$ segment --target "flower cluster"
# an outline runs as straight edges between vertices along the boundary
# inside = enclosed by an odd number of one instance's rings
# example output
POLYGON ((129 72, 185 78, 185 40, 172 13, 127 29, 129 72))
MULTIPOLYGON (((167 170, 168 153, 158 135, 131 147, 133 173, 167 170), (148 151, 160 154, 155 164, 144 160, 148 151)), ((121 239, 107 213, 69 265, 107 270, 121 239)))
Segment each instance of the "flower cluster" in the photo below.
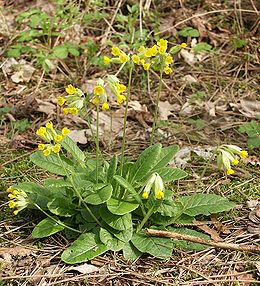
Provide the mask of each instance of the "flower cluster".
POLYGON ((221 169, 225 169, 226 175, 230 175, 234 174, 234 169, 233 171, 232 166, 235 166, 239 164, 239 159, 243 159, 247 157, 248 155, 247 151, 243 150, 239 147, 235 145, 221 145, 217 150, 217 164, 220 170, 221 169))
POLYGON ((109 65, 111 62, 114 63, 126 63, 129 59, 129 57, 121 50, 118 47, 114 46, 113 46, 111 50, 111 54, 115 57, 111 58, 107 56, 104 56, 103 61, 105 65, 109 65))
POLYGON ((148 199, 151 189, 153 189, 155 198, 159 200, 164 199, 164 186, 163 181, 159 174, 158 173, 154 173, 147 182, 142 194, 143 199, 148 199))
POLYGON ((38 149, 43 152, 44 156, 49 156, 52 152, 55 153, 59 153, 61 149, 61 145, 59 144, 70 132, 69 128, 64 127, 61 132, 54 129, 53 126, 52 122, 47 122, 45 126, 46 127, 40 127, 35 133, 47 142, 47 144, 38 144, 38 149))
POLYGON ((15 189, 11 186, 5 191, 9 193, 8 196, 10 200, 9 201, 8 205, 11 209, 15 208, 17 209, 13 211, 14 215, 17 215, 19 211, 20 211, 28 206, 29 203, 28 198, 25 192, 20 190, 19 191, 15 189))

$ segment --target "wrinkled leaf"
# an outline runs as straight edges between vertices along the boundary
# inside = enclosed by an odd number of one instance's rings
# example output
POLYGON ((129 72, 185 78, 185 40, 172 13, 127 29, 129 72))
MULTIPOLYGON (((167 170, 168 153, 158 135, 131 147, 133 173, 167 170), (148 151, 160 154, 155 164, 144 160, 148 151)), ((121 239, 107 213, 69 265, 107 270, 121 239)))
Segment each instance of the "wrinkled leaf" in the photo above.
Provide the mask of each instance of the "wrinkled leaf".
POLYGON ((111 197, 113 190, 112 185, 97 184, 99 185, 94 186, 94 188, 90 190, 89 189, 89 194, 85 196, 84 201, 92 205, 98 205, 103 203, 109 200, 111 197))
POLYGON ((142 252, 141 252, 135 247, 131 241, 130 241, 126 243, 125 244, 123 248, 123 255, 126 261, 127 260, 133 261, 135 260, 141 256, 142 254, 142 252))
POLYGON ((63 230, 64 228, 65 227, 61 225, 55 221, 49 218, 46 218, 36 225, 32 232, 32 236, 35 238, 41 238, 46 237, 63 230))
POLYGON ((118 251, 122 249, 125 243, 117 238, 111 233, 107 230, 103 228, 101 228, 99 234, 99 235, 101 242, 105 244, 110 250, 114 251, 118 251))
POLYGON ((138 204, 131 202, 118 199, 112 198, 108 201, 107 202, 107 207, 110 212, 117 215, 123 215, 131 212, 137 208, 138 208, 139 204, 138 204))

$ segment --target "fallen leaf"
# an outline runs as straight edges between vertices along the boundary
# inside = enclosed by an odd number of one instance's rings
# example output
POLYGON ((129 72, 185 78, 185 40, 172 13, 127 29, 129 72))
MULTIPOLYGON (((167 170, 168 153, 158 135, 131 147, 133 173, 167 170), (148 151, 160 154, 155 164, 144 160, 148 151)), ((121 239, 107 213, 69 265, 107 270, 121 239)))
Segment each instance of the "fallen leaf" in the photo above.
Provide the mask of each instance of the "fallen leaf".
POLYGON ((241 113, 245 116, 249 118, 258 118, 260 115, 260 102, 259 100, 247 99, 242 99, 241 98, 240 103, 230 103, 230 106, 241 113))
POLYGON ((197 83, 197 79, 196 79, 192 76, 188 74, 186 75, 182 78, 182 81, 187 84, 197 83))
POLYGON ((49 117, 52 113, 53 115, 56 111, 57 106, 52 103, 47 101, 44 101, 40 99, 35 98, 36 102, 37 102, 38 106, 36 110, 39 112, 42 112, 48 115, 49 117))
POLYGON ((81 130, 71 130, 70 134, 68 136, 75 142, 81 144, 86 144, 90 141, 93 141, 91 140, 92 138, 91 133, 89 129, 83 129, 81 130))
POLYGON ((77 271, 81 273, 82 274, 89 274, 95 272, 99 272, 100 268, 96 266, 86 263, 85 263, 83 264, 82 264, 78 266, 73 267, 73 266, 68 268, 66 272, 69 271, 77 271))
POLYGON ((168 117, 172 115, 173 115, 171 111, 174 111, 174 109, 172 105, 173 104, 171 104, 167 101, 159 101, 159 107, 158 105, 159 110, 160 120, 168 120, 168 117))
POLYGON ((20 65, 20 70, 14 73, 11 77, 12 81, 16 83, 23 82, 28 82, 30 81, 35 70, 35 68, 28 64, 26 64, 21 66, 20 65))
POLYGON ((209 234, 211 236, 212 240, 217 242, 219 241, 223 241, 223 240, 219 235, 217 231, 209 227, 208 225, 202 223, 204 222, 200 221, 194 219, 193 222, 196 226, 207 234, 209 234))

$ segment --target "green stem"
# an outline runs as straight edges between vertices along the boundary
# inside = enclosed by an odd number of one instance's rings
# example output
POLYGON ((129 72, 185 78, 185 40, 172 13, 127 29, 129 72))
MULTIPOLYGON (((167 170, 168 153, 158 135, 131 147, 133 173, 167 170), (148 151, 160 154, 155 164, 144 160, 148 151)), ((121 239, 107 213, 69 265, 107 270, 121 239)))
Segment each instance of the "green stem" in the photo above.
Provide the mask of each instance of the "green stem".
POLYGON ((82 233, 82 232, 66 225, 60 221, 55 219, 55 218, 50 215, 45 211, 38 205, 34 203, 34 207, 35 206, 41 211, 48 217, 52 220, 56 222, 58 224, 70 230, 78 233, 82 233))
POLYGON ((62 159, 61 159, 59 154, 58 153, 58 157, 60 161, 64 171, 65 171, 66 176, 69 180, 74 190, 74 191, 79 199, 79 202, 82 203, 88 212, 89 214, 98 225, 101 226, 101 223, 99 221, 92 212, 87 205, 83 199, 81 195, 78 191, 74 183, 74 182, 70 176, 67 172, 66 168, 64 166, 62 159))
POLYGON ((125 147, 126 133, 127 115, 128 110, 128 106, 130 98, 131 88, 132 75, 133 69, 133 64, 131 64, 129 71, 128 84, 128 88, 127 92, 126 103, 124 117, 123 134, 122 144, 121 153, 121 164, 120 171, 121 177, 123 172, 124 158, 125 147))
POLYGON ((139 232, 143 227, 153 213, 154 209, 154 206, 152 206, 148 211, 143 219, 141 223, 137 228, 137 232, 139 232))
POLYGON ((98 183, 98 168, 99 164, 98 159, 100 151, 99 148, 99 105, 97 105, 97 109, 96 126, 96 134, 95 138, 96 148, 96 183, 98 183))
POLYGON ((153 122, 152 131, 150 139, 150 147, 153 143, 154 135, 156 126, 157 126, 158 117, 159 103, 160 96, 162 87, 162 81, 163 69, 163 65, 161 65, 160 74, 159 84, 156 100, 156 104, 154 116, 153 122))

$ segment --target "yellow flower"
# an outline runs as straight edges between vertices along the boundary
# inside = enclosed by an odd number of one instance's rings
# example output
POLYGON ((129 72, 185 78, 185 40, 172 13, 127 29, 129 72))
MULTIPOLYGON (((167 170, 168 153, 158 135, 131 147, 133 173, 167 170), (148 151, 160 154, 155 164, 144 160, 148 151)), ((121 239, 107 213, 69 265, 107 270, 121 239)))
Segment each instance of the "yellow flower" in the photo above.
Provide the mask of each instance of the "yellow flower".
POLYGON ((126 99, 127 98, 123 95, 119 94, 118 96, 117 94, 117 102, 118 104, 122 104, 126 99))
POLYGON ((40 127, 36 132, 37 135, 42 137, 46 137, 45 136, 47 132, 45 127, 40 127))
POLYGON ((18 214, 19 210, 15 210, 14 212, 13 210, 13 214, 16 215, 18 214))
POLYGON ((73 115, 77 115, 78 113, 78 108, 74 107, 70 108, 70 113, 73 115))
POLYGON ((232 165, 234 165, 234 166, 239 164, 239 160, 238 159, 234 159, 236 160, 233 160, 232 165))
POLYGON ((62 135, 55 135, 54 138, 55 141, 58 142, 62 141, 63 137, 62 135))
POLYGON ((103 110, 108 110, 109 108, 109 106, 107 102, 105 102, 104 104, 103 102, 102 109, 103 110))
POLYGON ((143 52, 146 48, 142 45, 138 50, 139 53, 143 52))
POLYGON ((15 201, 11 200, 10 200, 8 204, 9 208, 11 208, 11 209, 15 207, 17 204, 15 201))
POLYGON ((172 73, 172 69, 168 66, 164 68, 165 75, 166 73, 167 75, 171 73, 172 73))
POLYGON ((123 84, 117 83, 116 86, 118 92, 121 93, 125 92, 126 88, 127 87, 123 84))
POLYGON ((148 199, 149 195, 147 191, 146 193, 145 190, 142 195, 143 199, 148 199))
POLYGON ((132 59, 135 64, 138 64, 140 61, 141 60, 139 56, 135 55, 134 56, 133 54, 132 59))
POLYGON ((111 59, 109 57, 105 56, 103 58, 103 62, 105 65, 109 65, 111 63, 111 59))
POLYGON ((45 149, 45 144, 38 144, 38 149, 41 151, 45 149))
POLYGON ((63 106, 65 103, 66 101, 67 100, 60 96, 57 97, 58 104, 59 106, 63 106))
POLYGON ((46 156, 46 157, 50 155, 51 154, 51 150, 49 149, 45 149, 43 152, 44 156, 46 156))
POLYGON ((164 192, 160 190, 158 190, 157 192, 156 190, 155 197, 155 198, 159 200, 164 198, 164 192))
POLYGON ((125 54, 120 54, 119 57, 120 62, 123 63, 127 62, 128 60, 128 56, 125 54))
POLYGON ((155 45, 151 48, 152 56, 156 56, 158 52, 158 47, 155 45))
POLYGON ((148 58, 153 56, 153 50, 150 48, 146 50, 143 55, 146 57, 148 57, 148 58))
POLYGON ((13 193, 14 190, 15 192, 15 189, 11 186, 7 188, 6 191, 6 192, 13 193))
POLYGON ((98 85, 97 84, 94 88, 94 94, 99 96, 105 93, 105 91, 103 87, 104 86, 98 85))
POLYGON ((145 64, 145 60, 143 59, 141 59, 140 62, 143 66, 145 64))
POLYGON ((169 65, 173 63, 173 59, 172 56, 166 56, 165 61, 166 64, 169 65))
POLYGON ((187 46, 187 44, 185 43, 183 43, 179 46, 182 48, 186 48, 187 46))
POLYGON ((68 108, 63 108, 63 110, 62 110, 65 115, 69 114, 70 109, 68 108))
POLYGON ((116 56, 119 56, 121 53, 119 48, 115 46, 113 47, 112 48, 112 53, 111 51, 112 55, 116 56))
POLYGON ((68 94, 72 95, 76 93, 76 88, 74 87, 70 84, 71 85, 68 85, 66 89, 65 89, 68 94))
POLYGON ((145 71, 149 70, 151 64, 149 63, 144 63, 143 66, 144 70, 147 70, 145 71))
POLYGON ((227 169, 226 173, 227 175, 231 175, 234 174, 234 170, 230 168, 228 169, 227 169))
POLYGON ((59 153, 61 149, 61 146, 58 144, 57 144, 53 146, 51 150, 55 153, 59 153))
POLYGON ((248 157, 248 152, 244 150, 242 150, 239 155, 241 155, 239 156, 243 159, 247 157, 248 157))
POLYGON ((67 136, 70 132, 70 130, 66 127, 65 126, 62 130, 62 134, 63 136, 67 136))
POLYGON ((51 129, 53 129, 53 123, 51 122, 47 122, 46 124, 46 128, 51 129))
POLYGON ((157 44, 159 47, 163 47, 167 48, 168 41, 163 39, 160 39, 157 43, 157 44))
POLYGON ((94 97, 91 101, 94 105, 98 105, 99 103, 99 99, 96 97, 94 97))
POLYGON ((159 53, 161 54, 165 54, 167 49, 167 46, 160 46, 159 49, 159 53))
POLYGON ((16 199, 17 197, 17 196, 10 193, 8 196, 10 199, 16 199))

